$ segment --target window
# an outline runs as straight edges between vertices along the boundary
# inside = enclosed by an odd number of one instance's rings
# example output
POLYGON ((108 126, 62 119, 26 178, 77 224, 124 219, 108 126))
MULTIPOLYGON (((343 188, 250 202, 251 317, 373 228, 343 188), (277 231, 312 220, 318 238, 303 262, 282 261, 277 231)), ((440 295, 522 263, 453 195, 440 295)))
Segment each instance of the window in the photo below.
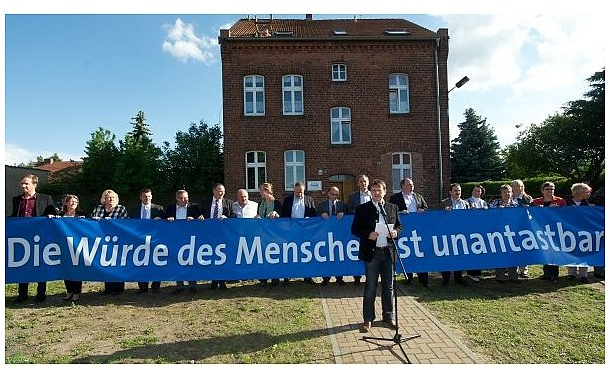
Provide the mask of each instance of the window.
POLYGON ((298 150, 290 150, 285 152, 285 191, 294 191, 294 183, 298 181, 305 183, 305 156, 304 151, 298 150))
POLYGON ((405 178, 412 178, 412 173, 411 154, 404 152, 397 152, 393 153, 392 166, 392 191, 395 193, 401 191, 400 181, 405 178))
POLYGON ((246 187, 248 191, 256 191, 262 183, 266 182, 266 153, 261 151, 251 151, 246 153, 246 187))
POLYGON ((282 77, 283 105, 283 111, 285 115, 303 115, 303 95, 302 76, 296 75, 287 75, 282 77))
POLYGON ((244 115, 253 116, 265 114, 264 76, 255 75, 244 76, 244 115))
POLYGON ((351 144, 351 117, 350 108, 342 107, 336 107, 331 109, 331 144, 351 144))
POLYGON ((408 81, 408 75, 404 74, 389 74, 389 93, 390 113, 409 113, 409 104, 408 81))
POLYGON ((332 65, 332 81, 346 81, 347 79, 347 68, 346 64, 337 63, 332 65))

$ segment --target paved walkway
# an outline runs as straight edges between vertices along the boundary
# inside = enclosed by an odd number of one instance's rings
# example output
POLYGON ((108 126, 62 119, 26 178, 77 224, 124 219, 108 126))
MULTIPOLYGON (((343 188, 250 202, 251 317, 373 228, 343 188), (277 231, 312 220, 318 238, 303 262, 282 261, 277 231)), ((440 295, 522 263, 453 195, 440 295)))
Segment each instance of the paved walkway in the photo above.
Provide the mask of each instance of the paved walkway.
MULTIPOLYGON (((359 330, 362 320, 362 301, 363 285, 356 286, 346 277, 347 285, 341 286, 333 282, 319 290, 332 345, 335 362, 339 364, 359 363, 390 364, 410 363, 417 364, 463 364, 482 363, 481 359, 464 345, 452 332, 412 297, 398 283, 398 314, 399 332, 403 338, 418 334, 422 336, 402 343, 402 347, 407 354, 408 360, 403 354, 399 345, 391 341, 363 339, 363 336, 379 337, 392 339, 396 331, 386 328, 381 321, 374 322, 370 334, 361 334, 359 330)), ((380 317, 380 310, 379 287, 376 308, 380 317)))

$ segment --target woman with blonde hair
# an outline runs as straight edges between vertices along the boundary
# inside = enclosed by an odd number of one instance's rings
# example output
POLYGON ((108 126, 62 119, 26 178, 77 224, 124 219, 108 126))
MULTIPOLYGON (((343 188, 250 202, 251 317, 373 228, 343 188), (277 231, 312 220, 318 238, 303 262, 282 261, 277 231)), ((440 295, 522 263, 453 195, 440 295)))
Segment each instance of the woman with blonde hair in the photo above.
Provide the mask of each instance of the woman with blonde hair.
MULTIPOLYGON (((96 220, 105 219, 122 219, 129 218, 125 207, 119 204, 119 197, 117 193, 110 189, 107 189, 102 193, 100 201, 101 204, 96 207, 91 214, 91 217, 96 220)), ((105 295, 109 294, 118 295, 124 292, 125 286, 125 282, 104 282, 105 288, 101 294, 105 295)))
MULTIPOLYGON (((267 182, 260 185, 259 189, 261 197, 261 199, 258 205, 257 218, 274 219, 280 217, 281 207, 281 202, 278 200, 276 200, 273 194, 273 185, 267 182)), ((267 285, 267 279, 259 279, 260 284, 258 285, 263 286, 267 285)), ((279 279, 272 279, 271 286, 277 286, 279 282, 279 279)))

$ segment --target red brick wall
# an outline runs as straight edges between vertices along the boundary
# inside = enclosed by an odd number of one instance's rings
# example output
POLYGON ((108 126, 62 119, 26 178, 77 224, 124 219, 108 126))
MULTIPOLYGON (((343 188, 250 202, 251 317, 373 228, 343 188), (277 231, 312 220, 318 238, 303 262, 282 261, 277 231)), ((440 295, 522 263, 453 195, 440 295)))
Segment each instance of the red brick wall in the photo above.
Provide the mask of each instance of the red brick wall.
MULTIPOLYGON (((446 194, 439 194, 437 115, 434 54, 435 40, 379 42, 347 41, 275 41, 267 38, 257 41, 237 41, 221 39, 225 165, 225 184, 228 196, 233 197, 237 189, 245 186, 245 151, 259 150, 267 152, 267 180, 273 183, 278 197, 284 197, 284 165, 283 154, 285 150, 305 150, 306 168, 306 180, 324 180, 336 174, 356 175, 366 173, 372 178, 383 178, 391 189, 391 152, 412 152, 413 177, 417 191, 423 194, 432 208, 446 194), (252 74, 265 76, 265 117, 243 116, 243 77, 252 74), (282 75, 298 74, 303 76, 304 114, 300 116, 283 116, 282 111, 282 75), (406 73, 409 77, 409 98, 410 114, 389 114, 388 75, 392 73, 406 73), (330 108, 338 106, 351 107, 352 143, 348 145, 330 145, 330 108), (346 82, 332 82, 331 77, 332 64, 337 62, 346 63, 348 78, 346 82), (326 171, 321 178, 318 174, 318 168, 326 171)), ((449 183, 449 129, 447 113, 447 40, 445 36, 441 42, 439 58, 444 185, 449 183)), ((322 198, 320 192, 310 193, 319 202, 322 198)), ((329 182, 323 181, 323 189, 329 182)))

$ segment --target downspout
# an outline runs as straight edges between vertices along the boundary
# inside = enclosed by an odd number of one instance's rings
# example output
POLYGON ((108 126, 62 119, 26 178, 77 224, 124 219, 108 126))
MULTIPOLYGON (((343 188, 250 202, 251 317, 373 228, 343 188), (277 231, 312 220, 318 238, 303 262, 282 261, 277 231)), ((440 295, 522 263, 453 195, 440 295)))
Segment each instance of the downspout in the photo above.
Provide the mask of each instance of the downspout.
POLYGON ((441 115, 440 92, 439 67, 438 56, 438 51, 440 47, 440 38, 436 38, 436 42, 434 52, 435 77, 436 89, 436 99, 437 121, 438 149, 439 178, 439 201, 442 199, 444 187, 443 182, 443 171, 442 148, 441 125, 441 115))

